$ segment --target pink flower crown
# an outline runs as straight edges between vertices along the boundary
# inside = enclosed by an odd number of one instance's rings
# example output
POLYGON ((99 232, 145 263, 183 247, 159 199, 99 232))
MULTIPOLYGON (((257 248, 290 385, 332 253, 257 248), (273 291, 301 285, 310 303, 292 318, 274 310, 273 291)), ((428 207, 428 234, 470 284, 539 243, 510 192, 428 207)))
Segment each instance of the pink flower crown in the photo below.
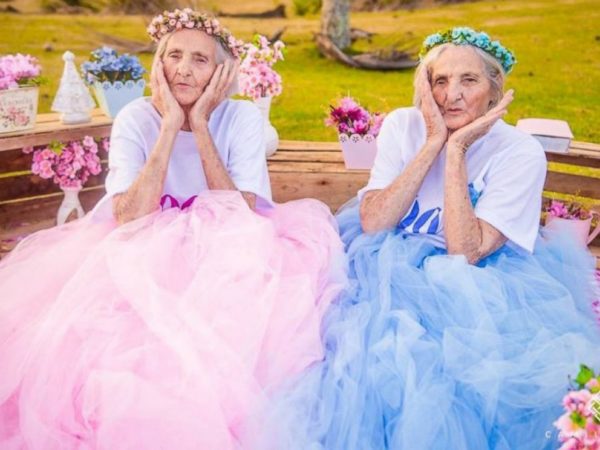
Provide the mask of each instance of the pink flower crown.
POLYGON ((146 30, 154 42, 158 42, 163 36, 174 31, 184 29, 197 29, 203 31, 217 39, 226 50, 235 58, 239 58, 243 49, 244 42, 235 38, 226 28, 222 27, 217 19, 206 14, 194 11, 188 7, 181 10, 176 8, 172 11, 165 11, 161 14, 154 17, 146 30))

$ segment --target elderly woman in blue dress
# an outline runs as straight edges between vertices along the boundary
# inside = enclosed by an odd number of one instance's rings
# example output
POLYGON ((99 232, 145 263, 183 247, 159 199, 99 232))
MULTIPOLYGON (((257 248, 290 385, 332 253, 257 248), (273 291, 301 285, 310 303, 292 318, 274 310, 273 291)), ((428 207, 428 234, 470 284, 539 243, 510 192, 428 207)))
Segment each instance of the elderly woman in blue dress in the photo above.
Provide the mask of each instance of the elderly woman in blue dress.
POLYGON ((561 399, 568 386, 568 375, 577 373, 579 363, 600 364, 600 334, 590 313, 594 260, 568 240, 538 238, 542 191, 546 172, 545 154, 536 140, 502 121, 514 92, 504 92, 504 81, 515 61, 512 53, 485 35, 464 27, 433 35, 426 39, 415 77, 415 107, 397 109, 387 116, 378 139, 378 152, 368 185, 358 193, 358 201, 337 215, 349 257, 352 286, 347 295, 332 308, 324 324, 325 361, 306 373, 284 396, 275 413, 278 431, 287 448, 439 450, 458 449, 547 449, 558 447, 553 421, 561 415, 561 399))

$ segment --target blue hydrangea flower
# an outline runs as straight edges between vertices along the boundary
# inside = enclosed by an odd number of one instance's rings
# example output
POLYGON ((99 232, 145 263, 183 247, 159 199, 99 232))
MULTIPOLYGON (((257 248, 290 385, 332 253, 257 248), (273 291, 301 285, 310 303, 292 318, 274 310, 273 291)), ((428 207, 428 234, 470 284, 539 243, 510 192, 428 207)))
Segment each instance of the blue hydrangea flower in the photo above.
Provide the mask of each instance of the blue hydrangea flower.
POLYGON ((496 58, 503 68, 505 73, 509 73, 517 62, 512 52, 504 47, 497 41, 492 41, 487 33, 483 32, 478 32, 468 27, 455 27, 455 28, 433 34, 429 36, 424 40, 419 56, 421 59, 435 46, 446 43, 452 43, 456 45, 473 45, 483 50, 496 58))
POLYGON ((91 84, 94 82, 111 82, 120 81, 124 82, 130 80, 136 81, 142 78, 146 71, 141 64, 136 56, 125 54, 119 56, 115 50, 109 47, 105 46, 97 49, 91 52, 90 60, 85 62, 81 66, 81 70, 86 81, 91 84))

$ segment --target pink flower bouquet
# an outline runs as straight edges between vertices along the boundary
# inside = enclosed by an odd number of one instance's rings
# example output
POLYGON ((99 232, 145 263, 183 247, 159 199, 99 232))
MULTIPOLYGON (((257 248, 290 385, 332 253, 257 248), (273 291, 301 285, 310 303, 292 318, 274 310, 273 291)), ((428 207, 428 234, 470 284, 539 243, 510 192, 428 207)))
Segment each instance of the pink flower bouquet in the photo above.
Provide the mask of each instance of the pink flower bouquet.
POLYGON ((600 450, 600 374, 596 375, 591 368, 581 364, 579 373, 575 381, 577 388, 570 391, 563 399, 563 405, 565 412, 553 425, 559 430, 559 439, 562 444, 559 450, 600 450))
POLYGON ((12 132, 32 128, 35 124, 38 101, 38 86, 42 80, 40 76, 41 67, 36 59, 29 55, 16 54, 0 57, 0 132, 12 132))
POLYGON ((46 147, 28 147, 23 149, 23 153, 33 153, 32 172, 44 179, 51 179, 62 188, 68 188, 81 189, 91 175, 97 175, 102 171, 101 162, 98 156, 99 145, 107 152, 110 141, 106 138, 101 140, 99 144, 91 136, 87 136, 81 141, 71 141, 66 144, 60 143, 53 143, 46 147))
POLYGON ((282 81, 280 75, 272 68, 275 63, 284 59, 283 54, 283 48, 286 46, 280 41, 270 44, 267 38, 261 35, 256 35, 253 42, 244 45, 238 79, 240 87, 240 93, 255 100, 264 97, 272 97, 280 95, 282 91, 282 81))
POLYGON ((15 55, 7 55, 0 58, 0 90, 11 89, 26 85, 38 85, 41 81, 40 75, 41 71, 41 67, 36 58, 29 55, 17 54, 15 55))
POLYGON ((336 128, 342 148, 345 165, 347 169, 370 169, 373 165, 377 149, 375 137, 379 134, 385 115, 378 113, 371 113, 366 109, 359 105, 355 100, 350 97, 343 97, 338 106, 330 106, 330 115, 325 119, 325 124, 336 128))
POLYGON ((361 136, 370 135, 374 137, 378 135, 386 114, 378 113, 371 113, 366 109, 359 105, 355 100, 350 97, 343 97, 338 106, 334 106, 330 105, 330 112, 329 116, 325 121, 326 126, 336 127, 339 134, 349 136, 356 134, 361 136))
POLYGON ((557 200, 551 200, 546 209, 547 215, 558 218, 581 220, 587 220, 590 216, 590 211, 586 209, 580 204, 576 202, 564 202, 557 200))
POLYGON ((585 247, 594 240, 600 233, 600 221, 596 219, 596 226, 592 227, 593 216, 598 216, 598 213, 587 209, 577 202, 564 202, 556 200, 552 200, 545 209, 546 215, 546 224, 545 228, 548 230, 567 232, 571 235, 575 242, 585 247))

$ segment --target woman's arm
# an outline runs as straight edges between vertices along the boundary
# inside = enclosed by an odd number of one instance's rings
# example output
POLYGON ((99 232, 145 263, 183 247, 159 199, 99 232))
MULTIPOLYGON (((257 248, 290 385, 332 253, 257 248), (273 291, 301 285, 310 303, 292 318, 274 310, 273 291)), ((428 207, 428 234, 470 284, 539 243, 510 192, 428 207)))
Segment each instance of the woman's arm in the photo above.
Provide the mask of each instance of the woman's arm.
POLYGON ((446 165, 444 196, 444 227, 448 254, 464 254, 470 264, 475 264, 481 259, 499 248, 506 242, 507 238, 490 224, 476 217, 469 195, 465 156, 462 150, 451 149, 449 144, 446 165))
POLYGON ((123 224, 141 217, 155 211, 159 206, 167 171, 169 160, 177 132, 161 129, 159 137, 147 161, 136 179, 128 190, 124 193, 113 196, 113 215, 119 224, 123 224))
POLYGON ((395 227, 411 206, 427 174, 444 146, 448 133, 446 125, 432 94, 427 72, 422 70, 416 84, 420 91, 421 103, 420 108, 425 121, 427 137, 425 143, 415 158, 405 167, 400 175, 385 189, 367 192, 363 198, 360 207, 361 226, 366 233, 372 233, 395 227))
POLYGON ((367 192, 364 196, 360 205, 360 214, 362 229, 367 233, 373 233, 395 227, 400 220, 406 213, 412 204, 422 184, 424 179, 443 146, 443 143, 426 142, 419 152, 415 159, 408 164, 401 173, 389 186, 382 190, 375 190, 367 192))
POLYGON ((503 234, 487 222, 476 217, 470 198, 468 190, 468 180, 466 166, 466 151, 473 142, 487 133, 496 121, 506 114, 508 105, 512 100, 512 91, 508 91, 498 105, 484 115, 462 128, 456 131, 450 136, 447 147, 444 195, 444 225, 447 248, 449 254, 463 254, 472 265, 503 245, 508 240, 503 234))
POLYGON ((154 211, 158 208, 163 189, 169 162, 175 139, 185 120, 185 115, 181 107, 173 96, 164 75, 162 60, 156 56, 151 73, 152 101, 162 114, 161 127, 159 137, 147 161, 136 179, 125 193, 115 195, 113 199, 113 214, 118 223, 122 224, 137 219, 154 211))
MULTIPOLYGON (((209 190, 237 190, 237 189, 221 159, 215 146, 209 131, 208 122, 210 115, 219 104, 224 100, 237 72, 239 64, 227 59, 224 64, 218 65, 205 91, 192 107, 189 114, 189 121, 197 146, 209 190)), ((251 193, 241 192, 251 209, 255 208, 255 195, 251 193)))

